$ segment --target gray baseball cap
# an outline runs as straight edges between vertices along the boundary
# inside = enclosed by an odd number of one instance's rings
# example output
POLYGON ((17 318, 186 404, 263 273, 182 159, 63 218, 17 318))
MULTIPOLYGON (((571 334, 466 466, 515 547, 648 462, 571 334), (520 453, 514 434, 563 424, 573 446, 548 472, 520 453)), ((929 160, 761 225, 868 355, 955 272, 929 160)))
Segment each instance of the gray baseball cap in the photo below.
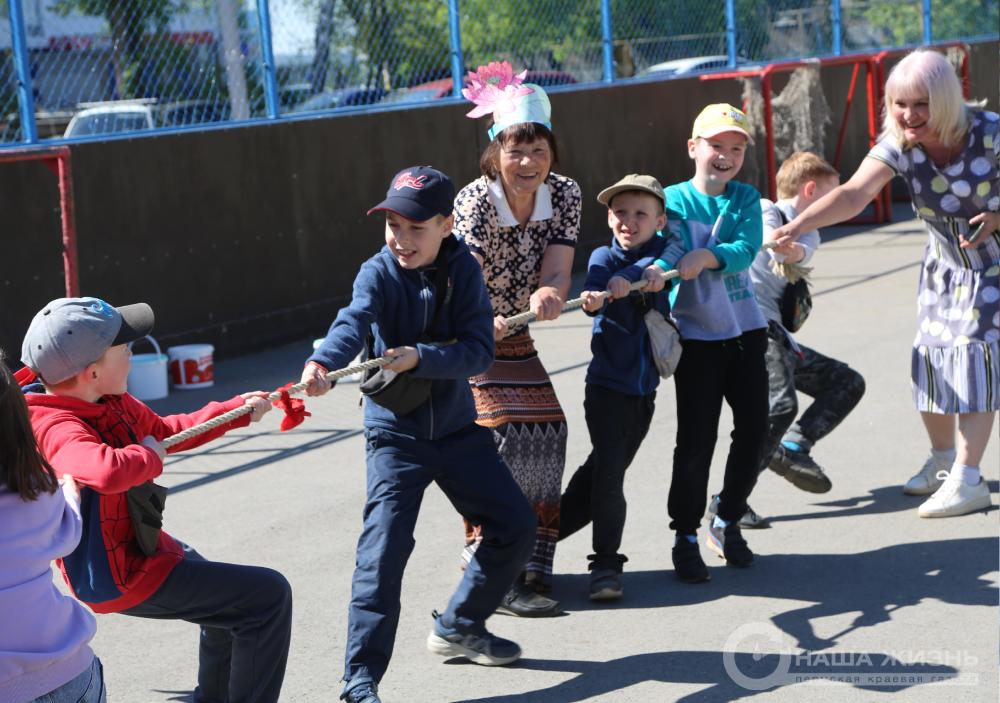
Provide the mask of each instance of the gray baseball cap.
POLYGON ((57 384, 72 377, 99 359, 109 347, 131 342, 148 335, 153 328, 154 316, 151 307, 143 302, 115 308, 99 298, 84 297, 80 298, 62 298, 52 301, 36 314, 29 326, 23 342, 21 361, 35 372, 48 384, 57 384))
POLYGON ((619 193, 627 191, 641 191, 652 195, 665 204, 665 198, 664 189, 654 177, 642 174, 629 174, 613 185, 606 188, 599 193, 597 197, 598 202, 604 205, 608 205, 613 197, 619 193))

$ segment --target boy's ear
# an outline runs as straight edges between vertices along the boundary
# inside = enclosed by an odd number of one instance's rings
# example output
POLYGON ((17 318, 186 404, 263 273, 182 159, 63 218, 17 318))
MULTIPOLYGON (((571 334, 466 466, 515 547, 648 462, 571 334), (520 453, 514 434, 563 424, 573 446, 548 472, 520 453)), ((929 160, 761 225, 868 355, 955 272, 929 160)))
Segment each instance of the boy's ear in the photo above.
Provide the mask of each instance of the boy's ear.
POLYGON ((814 195, 817 187, 817 181, 809 179, 801 187, 801 192, 803 196, 807 199, 811 199, 814 195))
POLYGON ((442 239, 444 239, 448 236, 452 234, 454 227, 455 218, 454 213, 452 213, 445 217, 442 222, 442 239))
POLYGON ((84 383, 99 378, 100 362, 98 361, 89 365, 76 376, 75 380, 77 384, 84 383))
POLYGON ((658 231, 662 231, 666 226, 667 222, 667 216, 665 212, 661 212, 657 217, 656 223, 658 231))
POLYGON ((695 148, 697 144, 697 139, 688 139, 687 144, 689 157, 694 159, 694 154, 695 148))

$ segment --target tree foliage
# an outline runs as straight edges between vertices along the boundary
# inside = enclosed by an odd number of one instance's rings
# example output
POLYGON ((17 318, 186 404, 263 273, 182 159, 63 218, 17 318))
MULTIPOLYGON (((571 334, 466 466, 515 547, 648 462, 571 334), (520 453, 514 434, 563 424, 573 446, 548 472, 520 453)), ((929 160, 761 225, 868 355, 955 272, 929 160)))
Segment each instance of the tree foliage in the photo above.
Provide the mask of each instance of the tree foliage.
POLYGON ((148 61, 143 58, 158 56, 145 46, 147 32, 164 32, 172 16, 189 8, 188 0, 57 0, 51 8, 64 16, 74 12, 104 18, 109 25, 115 76, 117 97, 132 97, 144 95, 144 84, 148 85, 150 78, 148 61))
MULTIPOLYGON (((932 10, 932 35, 935 42, 984 34, 996 31, 1000 17, 997 0, 949 0, 945 2, 934 2, 932 10)), ((871 0, 863 15, 874 29, 883 31, 888 43, 897 46, 916 44, 923 42, 923 23, 922 2, 900 2, 896 0, 871 0)))
MULTIPOLYGON (((323 80, 337 85, 358 84, 396 88, 450 75, 450 41, 447 4, 444 0, 300 0, 317 13, 316 60, 312 75, 315 90, 323 80)), ((579 78, 599 79, 602 53, 601 3, 597 0, 459 0, 460 30, 464 64, 470 68, 490 60, 507 59, 520 69, 572 71, 579 78)), ((611 8, 616 57, 627 44, 628 60, 643 65, 681 57, 726 52, 724 3, 704 3, 697 0, 612 0, 611 8)), ((738 53, 747 57, 761 45, 767 19, 757 0, 737 0, 738 53)))

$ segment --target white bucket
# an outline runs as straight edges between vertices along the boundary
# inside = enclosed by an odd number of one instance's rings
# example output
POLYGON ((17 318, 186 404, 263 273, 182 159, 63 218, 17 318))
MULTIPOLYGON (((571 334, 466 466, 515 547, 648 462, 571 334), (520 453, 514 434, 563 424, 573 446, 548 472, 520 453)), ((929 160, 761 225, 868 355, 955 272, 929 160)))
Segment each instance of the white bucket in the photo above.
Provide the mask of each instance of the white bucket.
POLYGON ((167 355, 162 354, 159 345, 153 337, 145 336, 155 349, 155 353, 132 354, 131 366, 128 378, 128 393, 141 400, 154 400, 167 397, 168 393, 167 365, 168 361, 167 355))
POLYGON ((191 344, 171 347, 167 350, 169 361, 170 377, 174 387, 178 389, 193 389, 211 387, 214 382, 214 363, 213 359, 214 347, 209 344, 191 344))

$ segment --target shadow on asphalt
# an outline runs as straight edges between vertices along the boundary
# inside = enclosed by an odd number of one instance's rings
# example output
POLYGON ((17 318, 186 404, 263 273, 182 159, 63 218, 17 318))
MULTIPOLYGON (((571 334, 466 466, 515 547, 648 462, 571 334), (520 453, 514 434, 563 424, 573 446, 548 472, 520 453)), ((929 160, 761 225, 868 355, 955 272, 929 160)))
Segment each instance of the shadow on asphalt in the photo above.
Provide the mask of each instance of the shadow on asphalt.
MULTIPOLYGON (((554 686, 523 693, 464 699, 455 703, 570 703, 610 694, 647 681, 674 683, 702 684, 710 687, 677 699, 684 703, 703 703, 744 699, 772 690, 775 686, 794 684, 797 676, 821 676, 851 678, 860 674, 863 679, 855 688, 883 692, 895 692, 956 675, 958 671, 950 665, 921 663, 905 664, 886 652, 838 652, 839 664, 813 660, 799 662, 795 656, 782 657, 779 653, 726 653, 715 651, 675 651, 638 654, 605 662, 527 659, 518 662, 513 667, 529 670, 574 673, 579 675, 554 686), (888 677, 907 682, 887 685, 881 682, 888 677), (731 671, 746 684, 741 685, 732 679, 731 671)), ((803 691, 803 699, 807 699, 808 693, 803 691)))
MULTIPOLYGON (((916 509, 928 497, 924 496, 911 496, 903 494, 899 484, 872 489, 865 495, 831 501, 813 503, 812 505, 827 508, 840 508, 836 510, 827 510, 781 515, 767 516, 770 524, 822 518, 821 519, 890 513, 916 509)), ((987 484, 992 494, 1000 491, 1000 481, 988 481, 987 484)), ((997 509, 995 505, 984 511, 975 514, 982 515, 997 509)))
MULTIPOLYGON (((307 441, 301 440, 295 447, 263 448, 248 451, 238 447, 246 441, 263 436, 280 434, 278 431, 222 437, 203 448, 173 456, 165 463, 164 473, 169 476, 192 474, 200 477, 171 486, 170 493, 174 494, 235 476, 258 468, 363 434, 361 430, 331 429, 315 429, 307 430, 295 429, 298 435, 314 434, 319 436, 307 441), (207 473, 200 471, 184 471, 187 462, 202 460, 208 457, 235 453, 246 454, 265 454, 263 456, 219 472, 207 473)), ((363 466, 364 460, 363 454, 357 461, 363 466)))
MULTIPOLYGON (((813 602, 773 616, 771 621, 802 649, 816 652, 835 646, 840 638, 854 631, 889 621, 893 612, 931 598, 953 605, 986 606, 997 608, 998 590, 985 576, 999 570, 996 538, 971 538, 895 545, 871 551, 845 554, 758 554, 753 567, 744 570, 727 568, 714 556, 708 563, 713 580, 702 584, 683 584, 668 570, 623 573, 624 599, 604 607, 616 609, 677 608, 733 596, 813 602), (858 612, 851 625, 834 634, 821 636, 813 629, 812 621, 858 612)), ((568 613, 595 608, 587 598, 589 579, 587 574, 554 576, 554 594, 568 613)), ((894 649, 907 649, 906 643, 899 643, 894 649)))

